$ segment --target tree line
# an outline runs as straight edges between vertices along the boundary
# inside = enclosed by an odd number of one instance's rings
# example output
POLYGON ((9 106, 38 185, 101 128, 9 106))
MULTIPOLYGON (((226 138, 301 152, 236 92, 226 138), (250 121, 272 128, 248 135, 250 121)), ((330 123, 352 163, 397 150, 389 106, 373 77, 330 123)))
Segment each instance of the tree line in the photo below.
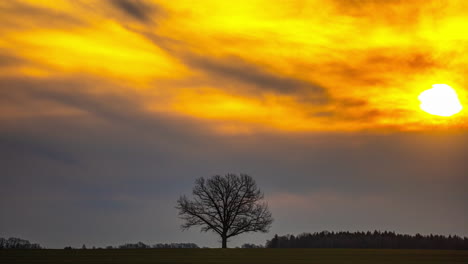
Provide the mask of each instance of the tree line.
POLYGON ((125 244, 118 247, 120 249, 136 249, 155 248, 199 248, 198 244, 192 243, 161 243, 155 244, 151 246, 143 243, 139 242, 134 244, 130 243, 125 244))
POLYGON ((0 237, 0 249, 40 249, 42 248, 39 244, 35 243, 31 243, 27 240, 13 237, 8 238, 8 239, 0 237))
POLYGON ((415 234, 417 235, 399 234, 386 231, 382 232, 378 231, 370 232, 333 232, 324 231, 312 233, 303 233, 296 236, 292 235, 279 236, 275 235, 271 240, 267 240, 266 244, 266 248, 362 248, 385 249, 441 249, 468 250, 468 237, 462 238, 456 235, 452 236, 434 235, 433 234, 427 235, 415 234))
MULTIPOLYGON (((149 245, 142 242, 139 242, 135 243, 127 243, 117 246, 107 246, 103 248, 101 247, 95 247, 89 248, 84 245, 80 248, 84 250, 89 249, 141 249, 162 248, 200 248, 197 244, 193 243, 158 243, 153 245, 149 245)), ((63 249, 68 250, 69 250, 76 249, 70 246, 68 246, 63 249)))

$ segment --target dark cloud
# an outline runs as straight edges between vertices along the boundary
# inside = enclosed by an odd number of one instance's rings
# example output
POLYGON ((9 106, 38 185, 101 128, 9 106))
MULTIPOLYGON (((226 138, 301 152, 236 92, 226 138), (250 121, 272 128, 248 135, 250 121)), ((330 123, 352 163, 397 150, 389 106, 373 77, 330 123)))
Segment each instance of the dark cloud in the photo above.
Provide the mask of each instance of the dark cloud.
POLYGON ((0 144, 5 152, 12 154, 14 153, 24 157, 28 155, 37 156, 45 159, 49 159, 58 162, 69 164, 76 164, 76 160, 69 154, 71 153, 61 151, 55 146, 48 144, 47 145, 30 138, 29 139, 6 133, 2 133, 0 136, 0 144))
POLYGON ((141 22, 146 23, 151 21, 155 11, 156 7, 153 5, 149 5, 149 4, 139 0, 111 0, 111 3, 116 7, 131 17, 141 22))
POLYGON ((280 74, 269 71, 266 66, 258 65, 236 56, 217 57, 200 55, 191 51, 192 46, 188 43, 152 32, 139 29, 126 28, 140 34, 148 39, 171 56, 196 71, 205 73, 207 78, 201 80, 191 78, 191 83, 208 84, 215 84, 225 90, 240 94, 245 93, 251 95, 261 95, 265 92, 272 92, 296 96, 299 101, 322 105, 328 103, 331 99, 326 88, 312 82, 289 76, 284 76, 280 74), (230 87, 234 86, 234 89, 230 89, 230 87))
MULTIPOLYGON (((189 44, 150 32, 137 31, 135 31, 150 39, 153 43, 196 71, 200 71, 206 74, 206 78, 191 77, 189 81, 176 81, 180 84, 172 82, 172 86, 202 85, 207 84, 213 85, 231 93, 245 95, 262 97, 263 93, 270 92, 295 96, 298 102, 303 103, 322 106, 327 105, 336 105, 335 110, 327 111, 315 109, 308 110, 304 109, 304 113, 309 116, 321 118, 326 122, 357 121, 368 122, 385 115, 394 117, 402 115, 396 111, 385 114, 376 109, 368 109, 367 99, 335 98, 330 96, 326 88, 307 81, 269 72, 263 67, 234 56, 219 58, 204 56, 189 52, 190 48, 189 44)), ((373 75, 371 70, 352 66, 348 63, 340 63, 335 62, 324 65, 309 65, 312 71, 317 67, 334 75, 338 74, 361 84, 381 84, 388 81, 384 76, 373 75)), ((389 63, 388 69, 396 64, 404 65, 421 65, 427 67, 434 65, 430 59, 419 53, 407 59, 396 58, 384 55, 386 51, 379 50, 371 53, 376 56, 365 56, 369 63, 379 64, 371 67, 378 67, 389 63)))
POLYGON ((76 27, 87 26, 86 22, 75 15, 52 9, 44 8, 37 6, 16 1, 7 1, 0 8, 0 12, 2 12, 0 19, 3 29, 15 29, 13 30, 28 28, 38 28, 42 27, 51 28, 65 28, 69 30, 76 27))
POLYGON ((266 92, 273 92, 281 94, 287 94, 296 95, 302 100, 319 104, 324 104, 328 102, 329 97, 326 89, 316 84, 291 77, 283 76, 269 72, 261 66, 250 63, 238 57, 230 57, 218 59, 200 56, 187 56, 183 60, 195 70, 203 71, 212 76, 231 81, 238 82, 251 87, 257 88, 259 93, 266 92))
MULTIPOLYGON (((0 79, 0 85, 3 87, 9 87, 10 90, 4 90, 0 91, 1 94, 6 103, 12 100, 16 101, 16 104, 26 106, 25 102, 30 103, 41 101, 50 102, 74 109, 78 109, 100 118, 123 122, 131 120, 131 118, 127 119, 133 112, 138 111, 139 107, 137 102, 138 96, 135 94, 125 94, 125 98, 117 93, 108 91, 104 93, 108 100, 104 100, 103 97, 96 95, 90 90, 98 86, 106 85, 105 83, 95 78, 88 76, 89 78, 70 77, 53 79, 27 78, 4 78, 0 79)), ((33 111, 35 110, 26 108, 25 110, 33 111)))
POLYGON ((21 64, 25 62, 25 61, 23 58, 15 56, 10 54, 6 54, 0 53, 0 67, 5 67, 16 66, 21 64))

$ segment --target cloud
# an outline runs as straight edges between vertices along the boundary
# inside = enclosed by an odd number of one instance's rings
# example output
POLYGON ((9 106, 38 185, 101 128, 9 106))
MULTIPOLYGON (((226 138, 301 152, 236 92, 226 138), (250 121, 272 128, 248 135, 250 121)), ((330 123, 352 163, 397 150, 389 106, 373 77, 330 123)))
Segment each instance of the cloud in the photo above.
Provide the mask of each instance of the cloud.
POLYGON ((414 1, 409 5, 405 1, 397 0, 353 0, 349 1, 343 0, 334 0, 335 5, 340 13, 351 16, 363 22, 368 21, 366 22, 372 21, 374 23, 383 24, 401 32, 408 32, 415 29, 419 26, 419 23, 423 21, 422 16, 427 11, 437 7, 441 8, 444 7, 434 1, 422 1, 420 0, 414 1))
POLYGON ((155 11, 160 11, 155 5, 149 5, 148 3, 138 0, 111 0, 110 3, 119 9, 132 18, 144 23, 147 23, 151 21, 155 11))
POLYGON ((244 60, 235 57, 220 59, 216 59, 199 56, 187 58, 184 60, 196 70, 201 70, 206 72, 209 74, 220 77, 229 81, 236 81, 257 88, 260 92, 265 91, 269 91, 284 94, 293 94, 302 95, 313 102, 320 104, 326 103, 327 99, 327 94, 326 89, 315 84, 289 77, 282 76, 268 72, 260 66, 248 63, 244 60))
POLYGON ((25 62, 25 61, 23 58, 9 54, 6 54, 0 53, 0 67, 10 67, 19 65, 25 62))
POLYGON ((211 84, 219 87, 223 90, 228 90, 236 83, 235 88, 231 92, 248 94, 253 96, 268 92, 296 96, 298 100, 319 105, 326 104, 330 98, 326 88, 312 82, 293 77, 271 72, 266 65, 259 65, 237 56, 216 57, 208 54, 202 55, 198 54, 192 50, 191 44, 165 36, 161 36, 155 33, 138 30, 134 29, 136 33, 143 35, 150 40, 157 46, 164 50, 170 55, 189 67, 196 72, 201 72, 205 74, 204 79, 191 77, 189 81, 193 84, 211 84))
POLYGON ((86 21, 75 14, 71 14, 66 11, 59 8, 53 9, 37 5, 16 1, 9 1, 2 4, 0 10, 3 14, 0 20, 2 23, 2 27, 0 27, 0 31, 23 30, 29 28, 47 28, 66 29, 70 30, 70 28, 83 27, 88 25, 86 21))
POLYGON ((4 153, 10 153, 10 155, 18 155, 24 158, 28 155, 39 157, 43 159, 48 159, 57 162, 68 164, 76 164, 76 161, 70 153, 64 152, 59 150, 54 146, 43 144, 42 142, 38 142, 33 139, 26 139, 23 137, 17 137, 10 134, 2 133, 0 136, 0 140, 4 153))
POLYGON ((36 113, 40 115, 40 109, 34 109, 40 102, 44 108, 51 108, 60 106, 62 111, 71 110, 77 110, 73 114, 77 113, 113 122, 139 122, 135 118, 139 112, 144 113, 140 106, 141 99, 140 95, 127 90, 122 93, 112 90, 119 85, 109 83, 104 80, 90 76, 72 76, 52 78, 38 78, 30 77, 16 78, 12 77, 8 78, 0 78, 0 86, 7 87, 11 89, 0 91, 2 97, 1 101, 6 104, 13 101, 16 106, 18 111, 28 112, 32 114, 36 113), (99 87, 100 92, 96 93, 95 87, 99 87))

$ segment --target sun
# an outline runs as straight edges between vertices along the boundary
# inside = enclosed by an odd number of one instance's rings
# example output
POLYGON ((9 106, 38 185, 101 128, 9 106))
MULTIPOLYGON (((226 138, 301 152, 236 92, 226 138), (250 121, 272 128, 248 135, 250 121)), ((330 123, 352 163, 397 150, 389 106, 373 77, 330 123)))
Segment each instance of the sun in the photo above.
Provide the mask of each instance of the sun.
POLYGON ((430 114, 434 115, 447 117, 459 113, 463 108, 459 100, 456 92, 453 88, 448 85, 444 84, 434 84, 431 89, 426 90, 421 93, 418 98, 421 102, 420 107, 422 110, 430 114))

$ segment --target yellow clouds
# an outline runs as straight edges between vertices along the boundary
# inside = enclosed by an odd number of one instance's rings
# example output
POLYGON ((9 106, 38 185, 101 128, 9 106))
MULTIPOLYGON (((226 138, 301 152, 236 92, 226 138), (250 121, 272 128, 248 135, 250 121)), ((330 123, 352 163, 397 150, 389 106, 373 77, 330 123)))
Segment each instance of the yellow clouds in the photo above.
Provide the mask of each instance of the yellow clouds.
MULTIPOLYGON (((126 28, 126 24, 121 24, 115 19, 104 16, 98 12, 113 14, 96 2, 93 6, 89 3, 69 2, 62 3, 62 7, 51 2, 43 1, 28 5, 24 4, 15 4, 5 7, 5 11, 31 12, 31 19, 14 25, 14 13, 9 15, 12 26, 8 28, 3 28, 5 42, 1 45, 6 52, 31 62, 29 66, 24 65, 19 69, 33 68, 30 72, 42 72, 46 75, 51 75, 77 73, 87 73, 112 79, 121 79, 138 83, 147 82, 155 78, 168 78, 174 75, 183 73, 183 67, 178 65, 172 58, 144 37, 126 28), (65 28, 56 28, 55 24, 60 24, 60 19, 68 21, 80 21, 79 24, 65 28), (54 14, 50 21, 46 18, 48 14, 54 14)), ((22 75, 29 71, 20 71, 22 75)))
POLYGON ((137 82, 153 77, 168 77, 174 74, 180 73, 169 57, 140 36, 122 29, 119 25, 110 22, 95 28, 98 31, 85 30, 72 32, 40 31, 13 37, 16 41, 27 45, 30 49, 22 52, 22 56, 33 61, 40 61, 56 70, 61 71, 87 72, 98 75, 110 75, 109 78, 128 78, 137 82))
MULTIPOLYGON (((179 32, 177 36, 198 52, 207 56, 218 57, 235 55, 261 68, 282 76, 312 83, 324 87, 330 96, 330 104, 316 106, 302 104, 299 99, 291 109, 297 110, 295 116, 303 122, 305 129, 351 129, 360 129, 389 128, 407 130, 432 128, 433 124, 448 124, 457 127, 464 127, 463 116, 448 120, 441 120, 428 117, 419 111, 417 96, 423 90, 438 82, 447 82, 463 90, 467 83, 463 79, 463 51, 467 38, 461 34, 454 34, 467 24, 465 13, 467 8, 463 1, 416 1, 411 3, 403 1, 292 1, 277 3, 258 1, 254 3, 241 2, 234 5, 217 1, 204 1, 203 5, 196 8, 174 2, 169 8, 186 15, 175 23, 180 27, 188 30, 183 34, 179 32), (350 107, 339 102, 348 99, 360 100, 366 103, 350 107), (320 118, 308 115, 311 111, 320 117, 323 112, 327 112, 320 118)), ((291 120, 290 116, 278 116, 279 120, 291 120)), ((302 90, 294 96, 306 96, 302 90)))
POLYGON ((53 79, 62 76, 91 76, 106 84, 93 88, 97 90, 121 89, 139 92, 142 108, 154 113, 170 113, 204 121, 215 130, 231 132, 254 132, 258 130, 291 131, 423 130, 438 128, 466 129, 464 112, 449 119, 438 119, 426 115, 419 110, 417 95, 435 83, 447 83, 457 90, 462 104, 467 103, 466 54, 468 37, 461 33, 468 24, 467 13, 468 7, 465 1, 348 1, 341 0, 289 1, 237 1, 233 3, 222 1, 157 1, 113 0, 109 1, 65 1, 58 4, 53 1, 25 1, 2 3, 2 25, 1 57, 11 62, 2 64, 2 76, 40 76, 53 79))
MULTIPOLYGON (((263 96, 261 100, 244 96, 234 95, 221 92, 215 88, 200 88, 196 89, 185 89, 180 91, 172 104, 163 107, 173 109, 177 112, 186 114, 207 120, 215 121, 215 131, 234 133, 250 133, 259 130, 273 129, 284 131, 294 131, 313 130, 321 128, 315 122, 303 122, 309 118, 303 111, 297 109, 295 100, 289 96, 281 96, 272 94, 263 96)), ((165 109, 155 107, 151 110, 162 111, 165 109)))

